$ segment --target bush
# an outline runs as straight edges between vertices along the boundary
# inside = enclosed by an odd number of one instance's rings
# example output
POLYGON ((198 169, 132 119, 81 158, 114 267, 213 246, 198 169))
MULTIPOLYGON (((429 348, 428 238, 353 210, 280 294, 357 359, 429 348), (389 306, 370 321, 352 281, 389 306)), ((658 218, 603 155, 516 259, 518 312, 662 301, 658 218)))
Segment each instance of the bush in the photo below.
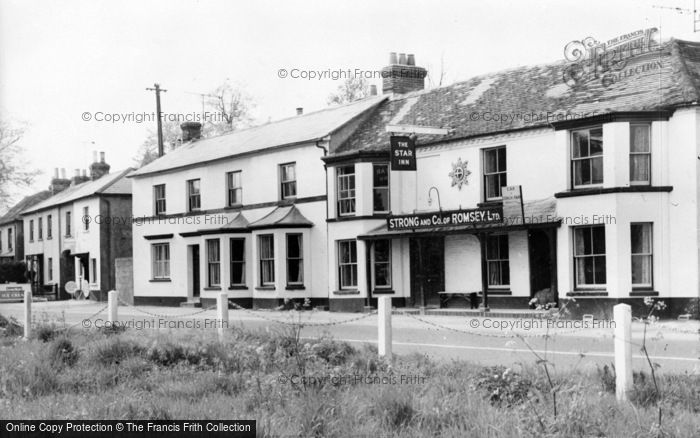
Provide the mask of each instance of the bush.
POLYGON ((128 358, 139 355, 142 351, 142 347, 132 341, 125 341, 118 338, 112 338, 98 344, 94 352, 94 357, 95 361, 102 365, 109 365, 118 364, 128 358))
POLYGON ((25 274, 26 272, 26 263, 19 261, 14 262, 10 262, 0 263, 0 284, 5 283, 26 283, 26 278, 25 274))
POLYGON ((356 350, 346 342, 339 342, 325 338, 311 347, 311 348, 315 356, 320 358, 332 365, 340 365, 346 363, 350 357, 356 353, 356 350))
POLYGON ((597 368, 598 374, 601 381, 602 390, 605 392, 614 394, 616 391, 616 376, 615 372, 614 365, 604 365, 603 369, 597 368))
POLYGON ((66 338, 61 338, 51 343, 49 350, 49 356, 52 360, 53 363, 58 365, 63 364, 71 367, 77 363, 79 357, 79 353, 70 340, 66 338))
POLYGON ((533 385, 531 381, 523 377, 509 368, 502 366, 486 367, 476 378, 476 388, 486 391, 492 405, 500 407, 504 405, 508 407, 523 403, 529 397, 530 391, 533 385))
POLYGON ((0 315, 0 336, 11 337, 19 337, 23 336, 24 331, 23 326, 20 325, 15 318, 8 319, 0 315))
POLYGON ((57 327, 51 324, 40 324, 34 331, 34 337, 39 340, 43 342, 49 342, 56 338, 59 333, 57 327))

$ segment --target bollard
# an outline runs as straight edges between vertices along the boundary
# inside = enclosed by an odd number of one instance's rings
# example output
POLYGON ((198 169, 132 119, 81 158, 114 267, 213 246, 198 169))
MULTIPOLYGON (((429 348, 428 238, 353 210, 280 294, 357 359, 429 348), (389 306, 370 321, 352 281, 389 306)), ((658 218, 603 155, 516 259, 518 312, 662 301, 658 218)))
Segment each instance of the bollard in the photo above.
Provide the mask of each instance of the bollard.
POLYGON ((225 292, 223 292, 218 295, 217 304, 217 310, 219 323, 218 326, 218 333, 220 341, 223 341, 225 336, 225 331, 228 327, 229 318, 228 299, 228 294, 225 292))
POLYGON ((378 298, 378 352, 380 357, 384 357, 391 360, 392 356, 392 337, 391 314, 392 311, 391 296, 383 296, 378 298))
POLYGON ((32 290, 25 290, 24 295, 25 314, 24 323, 24 338, 29 339, 31 335, 31 314, 32 294, 32 290))
POLYGON ((118 291, 113 290, 108 292, 108 321, 110 325, 118 321, 118 291))
POLYGON ((633 386, 632 357, 631 330, 631 307, 626 304, 618 304, 614 306, 615 337, 614 344, 614 357, 616 380, 616 397, 618 401, 627 401, 629 393, 633 386))

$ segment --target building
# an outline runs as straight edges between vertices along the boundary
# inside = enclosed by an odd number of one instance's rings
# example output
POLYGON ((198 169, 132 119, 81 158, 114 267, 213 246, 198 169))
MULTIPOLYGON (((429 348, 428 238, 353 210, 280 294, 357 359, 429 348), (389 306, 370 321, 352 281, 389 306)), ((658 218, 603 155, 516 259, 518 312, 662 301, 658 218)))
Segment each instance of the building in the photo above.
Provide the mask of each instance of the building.
POLYGON ((56 174, 51 189, 56 194, 22 211, 25 256, 34 291, 55 291, 58 299, 70 298, 64 288, 68 281, 88 282, 91 299, 106 300, 107 292, 115 288, 115 276, 114 259, 121 257, 131 257, 132 250, 131 221, 131 183, 125 177, 132 169, 109 173, 110 168, 102 152, 99 162, 95 152, 93 162, 90 167, 90 176, 78 169, 67 187, 65 173, 59 179, 56 174))
POLYGON ((226 292, 231 300, 241 305, 261 307, 276 307, 288 299, 307 300, 315 305, 328 305, 327 277, 328 273, 325 170, 321 159, 328 150, 343 142, 364 119, 369 110, 385 99, 374 96, 357 102, 297 116, 207 139, 200 139, 201 126, 197 123, 184 123, 182 146, 134 172, 129 176, 133 183, 133 213, 138 222, 133 230, 133 265, 134 303, 139 304, 171 304, 212 302, 219 293, 226 292))
POLYGON ((21 212, 25 209, 48 198, 52 194, 50 190, 45 190, 26 197, 9 209, 0 219, 0 263, 9 262, 18 262, 24 260, 24 243, 23 238, 24 234, 23 223, 21 216, 21 212))
MULTIPOLYGON (((569 82, 571 63, 564 62, 507 70, 432 90, 423 90, 420 81, 404 84, 400 93, 393 92, 395 84, 385 78, 384 89, 392 97, 380 105, 349 139, 327 154, 329 289, 330 308, 359 309, 379 296, 391 295, 395 304, 422 307, 468 307, 471 294, 484 292, 490 308, 527 308, 533 298, 568 306, 571 312, 610 315, 613 304, 626 301, 640 315, 645 297, 664 299, 669 315, 698 314, 699 286, 700 211, 698 207, 700 167, 700 44, 673 40, 626 53, 621 66, 576 70, 582 75, 569 82), (391 171, 390 133, 401 134, 404 128, 415 134, 404 142, 415 141, 416 171, 391 171)), ((411 71, 417 67, 392 60, 393 67, 411 71)))

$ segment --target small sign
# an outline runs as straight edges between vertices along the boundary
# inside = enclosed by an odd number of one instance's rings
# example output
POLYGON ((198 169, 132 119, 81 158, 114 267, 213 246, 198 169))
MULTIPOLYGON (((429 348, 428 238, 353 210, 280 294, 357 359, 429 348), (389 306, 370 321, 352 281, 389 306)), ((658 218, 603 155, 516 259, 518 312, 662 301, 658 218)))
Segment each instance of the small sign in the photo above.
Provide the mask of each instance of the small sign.
POLYGON ((391 136, 390 140, 391 150, 391 171, 416 171, 415 141, 408 136, 391 136))
POLYGON ((0 302, 21 302, 24 300, 24 296, 25 290, 31 290, 31 284, 6 283, 8 284, 0 284, 0 302))
POLYGON ((501 223, 503 219, 503 210, 497 206, 492 208, 483 208, 445 211, 430 213, 424 213, 409 215, 391 216, 387 218, 387 229, 390 231, 414 230, 419 229, 447 227, 465 225, 470 225, 474 226, 493 223, 501 223))
POLYGON ((515 186, 506 186, 502 187, 503 214, 505 218, 509 221, 509 225, 524 224, 525 220, 524 213, 524 207, 522 197, 522 188, 519 184, 515 186))

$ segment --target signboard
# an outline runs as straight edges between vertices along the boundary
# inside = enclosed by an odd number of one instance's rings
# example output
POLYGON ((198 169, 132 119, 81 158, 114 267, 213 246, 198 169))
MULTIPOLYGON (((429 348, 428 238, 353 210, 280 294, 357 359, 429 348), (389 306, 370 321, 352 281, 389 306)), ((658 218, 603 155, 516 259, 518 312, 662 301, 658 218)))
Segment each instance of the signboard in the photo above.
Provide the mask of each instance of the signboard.
POLYGON ((8 284, 0 284, 0 302, 20 302, 24 301, 24 296, 25 290, 31 290, 31 284, 6 283, 8 284))
POLYGON ((416 171, 415 141, 408 136, 390 136, 391 154, 391 171, 416 171))
POLYGON ((502 187, 503 214, 505 219, 509 222, 508 225, 523 224, 525 220, 524 215, 524 207, 522 197, 522 187, 518 185, 516 186, 506 186, 502 187))
POLYGON ((447 227, 453 226, 468 225, 474 226, 495 223, 501 223, 503 219, 503 210, 499 207, 494 207, 490 208, 484 208, 444 211, 429 213, 420 213, 411 215, 391 216, 387 218, 387 230, 392 231, 415 230, 419 229, 447 227))

